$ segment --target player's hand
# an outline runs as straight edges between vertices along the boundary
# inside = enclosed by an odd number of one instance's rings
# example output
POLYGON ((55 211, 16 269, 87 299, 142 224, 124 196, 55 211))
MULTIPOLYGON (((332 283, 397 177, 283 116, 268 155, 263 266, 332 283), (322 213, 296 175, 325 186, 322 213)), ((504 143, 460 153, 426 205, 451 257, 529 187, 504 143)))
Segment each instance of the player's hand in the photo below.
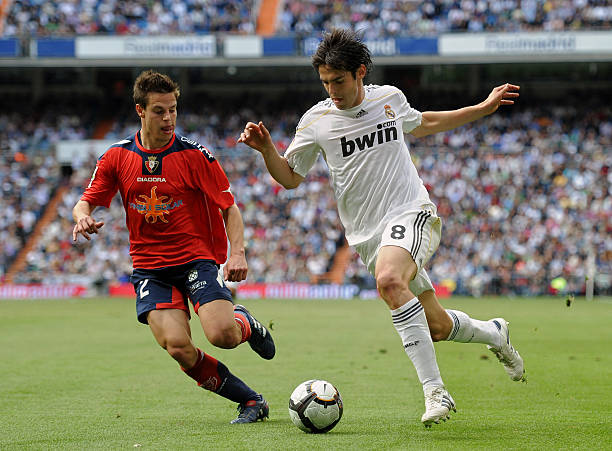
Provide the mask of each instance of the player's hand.
POLYGON ((90 216, 84 216, 78 220, 73 229, 72 237, 74 242, 78 241, 77 240, 78 234, 80 234, 86 238, 87 240, 91 240, 90 234, 98 233, 99 229, 104 226, 104 221, 96 221, 90 216))
POLYGON ((244 130, 237 141, 243 143, 256 150, 263 153, 264 151, 275 148, 274 147, 270 133, 261 121, 257 124, 250 122, 247 123, 244 130))
POLYGON ((239 282, 245 280, 247 276, 248 271, 248 267, 245 256, 236 254, 230 254, 227 262, 223 269, 224 275, 224 280, 232 282, 239 282))
POLYGON ((514 105, 514 99, 519 98, 519 93, 517 92, 520 88, 520 86, 507 83, 506 84, 495 87, 491 92, 486 100, 482 104, 486 115, 494 112, 502 105, 514 105))

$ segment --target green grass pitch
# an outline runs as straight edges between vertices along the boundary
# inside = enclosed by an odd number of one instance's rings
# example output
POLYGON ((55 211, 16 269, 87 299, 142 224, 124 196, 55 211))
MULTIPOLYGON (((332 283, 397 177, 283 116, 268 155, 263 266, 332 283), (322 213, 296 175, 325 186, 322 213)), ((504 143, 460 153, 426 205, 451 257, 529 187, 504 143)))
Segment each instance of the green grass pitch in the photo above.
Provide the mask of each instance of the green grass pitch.
POLYGON ((0 301, 0 449, 79 449, 208 450, 225 449, 264 450, 369 449, 468 450, 513 449, 521 450, 612 449, 612 303, 609 298, 588 302, 579 298, 568 308, 564 298, 529 299, 523 298, 451 298, 443 303, 481 319, 502 316, 509 320, 512 342, 525 358, 528 384, 512 382, 483 344, 436 343, 438 359, 444 380, 459 408, 450 421, 427 430, 419 423, 424 407, 421 387, 391 323, 389 312, 380 300, 242 300, 263 323, 272 322, 278 355, 271 361, 263 361, 245 344, 234 350, 213 349, 206 341, 197 322, 192 321, 195 342, 203 349, 225 363, 231 370, 267 398, 271 408, 269 421, 250 425, 229 425, 236 414, 234 403, 198 388, 155 342, 147 326, 137 324, 133 299, 98 299, 27 301, 0 301), (287 409, 289 395, 300 382, 313 378, 327 379, 336 385, 344 399, 344 417, 332 432, 322 435, 303 434, 290 421, 287 409))

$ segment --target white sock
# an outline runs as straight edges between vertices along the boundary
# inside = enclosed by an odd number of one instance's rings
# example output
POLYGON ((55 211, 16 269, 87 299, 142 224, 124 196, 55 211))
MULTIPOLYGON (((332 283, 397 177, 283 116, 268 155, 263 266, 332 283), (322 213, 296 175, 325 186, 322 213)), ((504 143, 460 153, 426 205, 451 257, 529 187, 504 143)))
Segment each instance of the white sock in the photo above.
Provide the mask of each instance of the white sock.
POLYGON ((443 385, 439 369, 437 364, 434 346, 430 334, 424 310, 416 297, 399 308, 391 311, 393 323, 402 340, 406 354, 409 356, 416 370, 418 377, 424 388, 427 386, 438 385, 443 385))
POLYGON ((460 311, 446 309, 453 322, 453 327, 449 335, 445 340, 466 343, 480 343, 492 346, 499 347, 501 335, 495 324, 489 321, 482 321, 471 318, 465 313, 460 311))

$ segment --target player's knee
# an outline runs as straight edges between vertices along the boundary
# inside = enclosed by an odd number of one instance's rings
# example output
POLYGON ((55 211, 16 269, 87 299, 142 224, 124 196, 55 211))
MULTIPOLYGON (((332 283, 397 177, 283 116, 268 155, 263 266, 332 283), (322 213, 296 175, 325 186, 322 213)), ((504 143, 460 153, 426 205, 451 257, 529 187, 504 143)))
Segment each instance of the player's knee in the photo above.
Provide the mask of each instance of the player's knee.
POLYGON ((185 362, 189 357, 190 352, 192 347, 191 343, 187 340, 177 339, 168 339, 163 347, 164 347, 170 356, 175 360, 179 362, 185 362))
POLYGON ((236 347, 240 342, 241 337, 236 328, 235 325, 231 325, 223 328, 217 328, 206 333, 208 339, 211 344, 217 347, 226 349, 230 349, 236 347))
POLYGON ((380 293, 384 298, 397 296, 403 291, 408 288, 396 272, 387 270, 383 270, 376 276, 376 281, 377 287, 380 293))

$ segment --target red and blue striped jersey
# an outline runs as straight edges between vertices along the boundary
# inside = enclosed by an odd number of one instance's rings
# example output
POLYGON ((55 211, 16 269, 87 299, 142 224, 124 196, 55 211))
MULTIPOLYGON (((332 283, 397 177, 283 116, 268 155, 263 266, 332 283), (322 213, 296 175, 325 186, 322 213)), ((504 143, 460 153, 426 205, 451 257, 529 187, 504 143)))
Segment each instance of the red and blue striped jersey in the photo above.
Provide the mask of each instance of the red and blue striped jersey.
POLYGON ((91 205, 109 207, 113 197, 119 190, 126 213, 126 224, 129 232, 130 250, 134 268, 153 269, 186 263, 198 259, 210 259, 220 264, 226 261, 227 253, 227 237, 221 211, 230 207, 234 202, 228 179, 219 163, 205 147, 185 137, 174 134, 168 145, 160 149, 150 150, 142 147, 139 131, 135 136, 123 140, 111 146, 98 160, 90 182, 81 199, 91 205))

